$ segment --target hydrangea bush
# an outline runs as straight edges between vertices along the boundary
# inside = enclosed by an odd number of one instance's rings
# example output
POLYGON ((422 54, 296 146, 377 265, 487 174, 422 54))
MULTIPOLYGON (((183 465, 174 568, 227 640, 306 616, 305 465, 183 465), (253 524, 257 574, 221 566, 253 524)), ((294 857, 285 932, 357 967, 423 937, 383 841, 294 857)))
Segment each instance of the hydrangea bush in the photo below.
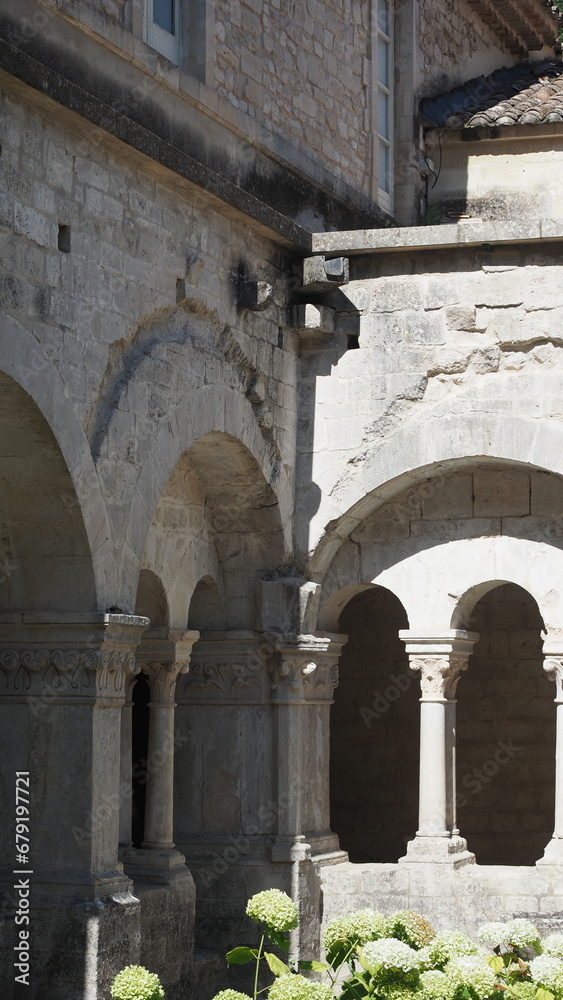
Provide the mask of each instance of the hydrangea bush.
POLYGON ((165 995, 158 976, 141 966, 132 965, 123 969, 114 979, 111 985, 110 992, 113 1000, 164 1000, 165 995))
MULTIPOLYGON (((413 911, 403 910, 386 917, 374 909, 365 909, 331 920, 326 927, 323 940, 327 961, 281 959, 278 954, 263 950, 266 938, 286 956, 290 949, 287 933, 297 926, 297 910, 291 899, 279 890, 268 890, 251 897, 246 913, 264 929, 258 948, 236 948, 227 954, 228 964, 256 963, 253 1000, 259 995, 270 1000, 361 1000, 366 996, 379 1000, 499 1000, 503 993, 506 1000, 563 1000, 563 934, 551 934, 542 942, 535 924, 524 918, 486 923, 478 931, 477 942, 461 931, 443 931, 437 934, 429 922, 413 911), (267 965, 274 980, 269 987, 258 989, 259 970, 267 965)), ((226 990, 216 995, 215 1000, 252 1000, 248 995, 226 990)))

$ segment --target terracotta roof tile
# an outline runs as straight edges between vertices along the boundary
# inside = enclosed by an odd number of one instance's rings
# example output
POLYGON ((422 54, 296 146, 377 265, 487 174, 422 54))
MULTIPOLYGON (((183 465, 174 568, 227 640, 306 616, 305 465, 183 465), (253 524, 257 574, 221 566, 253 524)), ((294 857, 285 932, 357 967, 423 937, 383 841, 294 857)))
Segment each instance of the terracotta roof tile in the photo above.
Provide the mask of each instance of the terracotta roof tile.
POLYGON ((486 77, 475 78, 460 87, 439 96, 421 101, 421 114, 424 122, 431 126, 454 129, 508 125, 524 125, 563 121, 563 62, 545 60, 539 63, 524 62, 512 67, 505 67, 486 77))

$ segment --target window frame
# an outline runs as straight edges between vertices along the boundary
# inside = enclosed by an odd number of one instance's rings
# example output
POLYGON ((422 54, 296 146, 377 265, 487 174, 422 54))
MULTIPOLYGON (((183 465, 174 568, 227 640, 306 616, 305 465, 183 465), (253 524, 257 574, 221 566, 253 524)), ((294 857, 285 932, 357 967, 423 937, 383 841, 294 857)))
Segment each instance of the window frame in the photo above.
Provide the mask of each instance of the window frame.
POLYGON ((174 20, 175 30, 174 34, 168 32, 155 23, 153 16, 153 0, 145 0, 145 41, 149 46, 157 51, 175 65, 180 65, 180 43, 182 27, 180 17, 180 0, 173 0, 174 10, 174 20))
POLYGON ((394 0, 386 0, 388 7, 388 33, 384 32, 380 26, 379 14, 380 8, 380 0, 375 0, 375 7, 373 49, 375 54, 373 72, 373 95, 375 128, 374 143, 374 166, 377 177, 377 185, 378 205, 391 215, 394 207, 394 171, 395 151, 394 132, 395 128, 394 87, 394 61, 395 19, 394 0), (386 85, 380 78, 379 54, 380 40, 386 45, 388 56, 388 80, 386 85), (379 169, 380 165, 380 150, 383 145, 388 151, 388 191, 382 185, 379 169), (382 93, 387 100, 388 136, 383 135, 380 129, 379 112, 379 100, 382 93))

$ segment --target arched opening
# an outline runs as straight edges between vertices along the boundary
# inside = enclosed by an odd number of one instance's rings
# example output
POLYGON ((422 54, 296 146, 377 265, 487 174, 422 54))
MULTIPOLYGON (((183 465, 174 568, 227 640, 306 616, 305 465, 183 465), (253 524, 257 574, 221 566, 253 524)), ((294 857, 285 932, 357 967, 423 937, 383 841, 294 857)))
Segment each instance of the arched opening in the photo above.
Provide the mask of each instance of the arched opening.
POLYGON ((84 613, 98 610, 90 550, 80 507, 69 472, 55 437, 36 405, 23 389, 5 374, 0 372, 0 612, 47 612, 84 613))
POLYGON ((340 678, 331 712, 331 828, 339 835, 340 845, 354 862, 395 862, 405 854, 406 844, 416 830, 418 801, 419 719, 419 685, 408 669, 408 659, 398 631, 409 627, 406 612, 394 594, 382 587, 370 587, 352 598, 341 613, 338 631, 349 636, 340 659, 340 678))
POLYGON ((188 613, 188 628, 201 631, 219 631, 224 627, 225 617, 224 608, 215 581, 210 577, 206 577, 199 581, 193 592, 188 613))
POLYGON ((458 825, 478 863, 486 865, 532 865, 541 857, 553 831, 555 767, 555 716, 553 687, 544 672, 541 633, 543 621, 535 600, 522 587, 506 583, 488 590, 478 601, 466 626, 481 635, 457 690, 457 789, 458 825))
POLYGON ((140 571, 136 601, 135 614, 150 619, 150 628, 159 628, 166 627, 169 621, 169 613, 167 597, 162 583, 156 574, 146 568, 140 571))

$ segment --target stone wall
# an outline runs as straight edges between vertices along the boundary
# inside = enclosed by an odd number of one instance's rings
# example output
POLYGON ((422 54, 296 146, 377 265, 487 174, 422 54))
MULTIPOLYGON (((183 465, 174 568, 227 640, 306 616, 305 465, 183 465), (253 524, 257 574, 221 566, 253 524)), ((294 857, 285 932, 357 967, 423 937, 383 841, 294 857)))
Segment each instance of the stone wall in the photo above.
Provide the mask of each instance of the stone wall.
POLYGON ((480 19, 467 1, 445 0, 438 4, 428 0, 422 0, 419 6, 420 46, 422 57, 422 86, 425 94, 439 93, 441 89, 448 90, 465 82, 471 78, 489 73, 503 65, 511 65, 518 61, 518 57, 503 47, 493 30, 480 19))

